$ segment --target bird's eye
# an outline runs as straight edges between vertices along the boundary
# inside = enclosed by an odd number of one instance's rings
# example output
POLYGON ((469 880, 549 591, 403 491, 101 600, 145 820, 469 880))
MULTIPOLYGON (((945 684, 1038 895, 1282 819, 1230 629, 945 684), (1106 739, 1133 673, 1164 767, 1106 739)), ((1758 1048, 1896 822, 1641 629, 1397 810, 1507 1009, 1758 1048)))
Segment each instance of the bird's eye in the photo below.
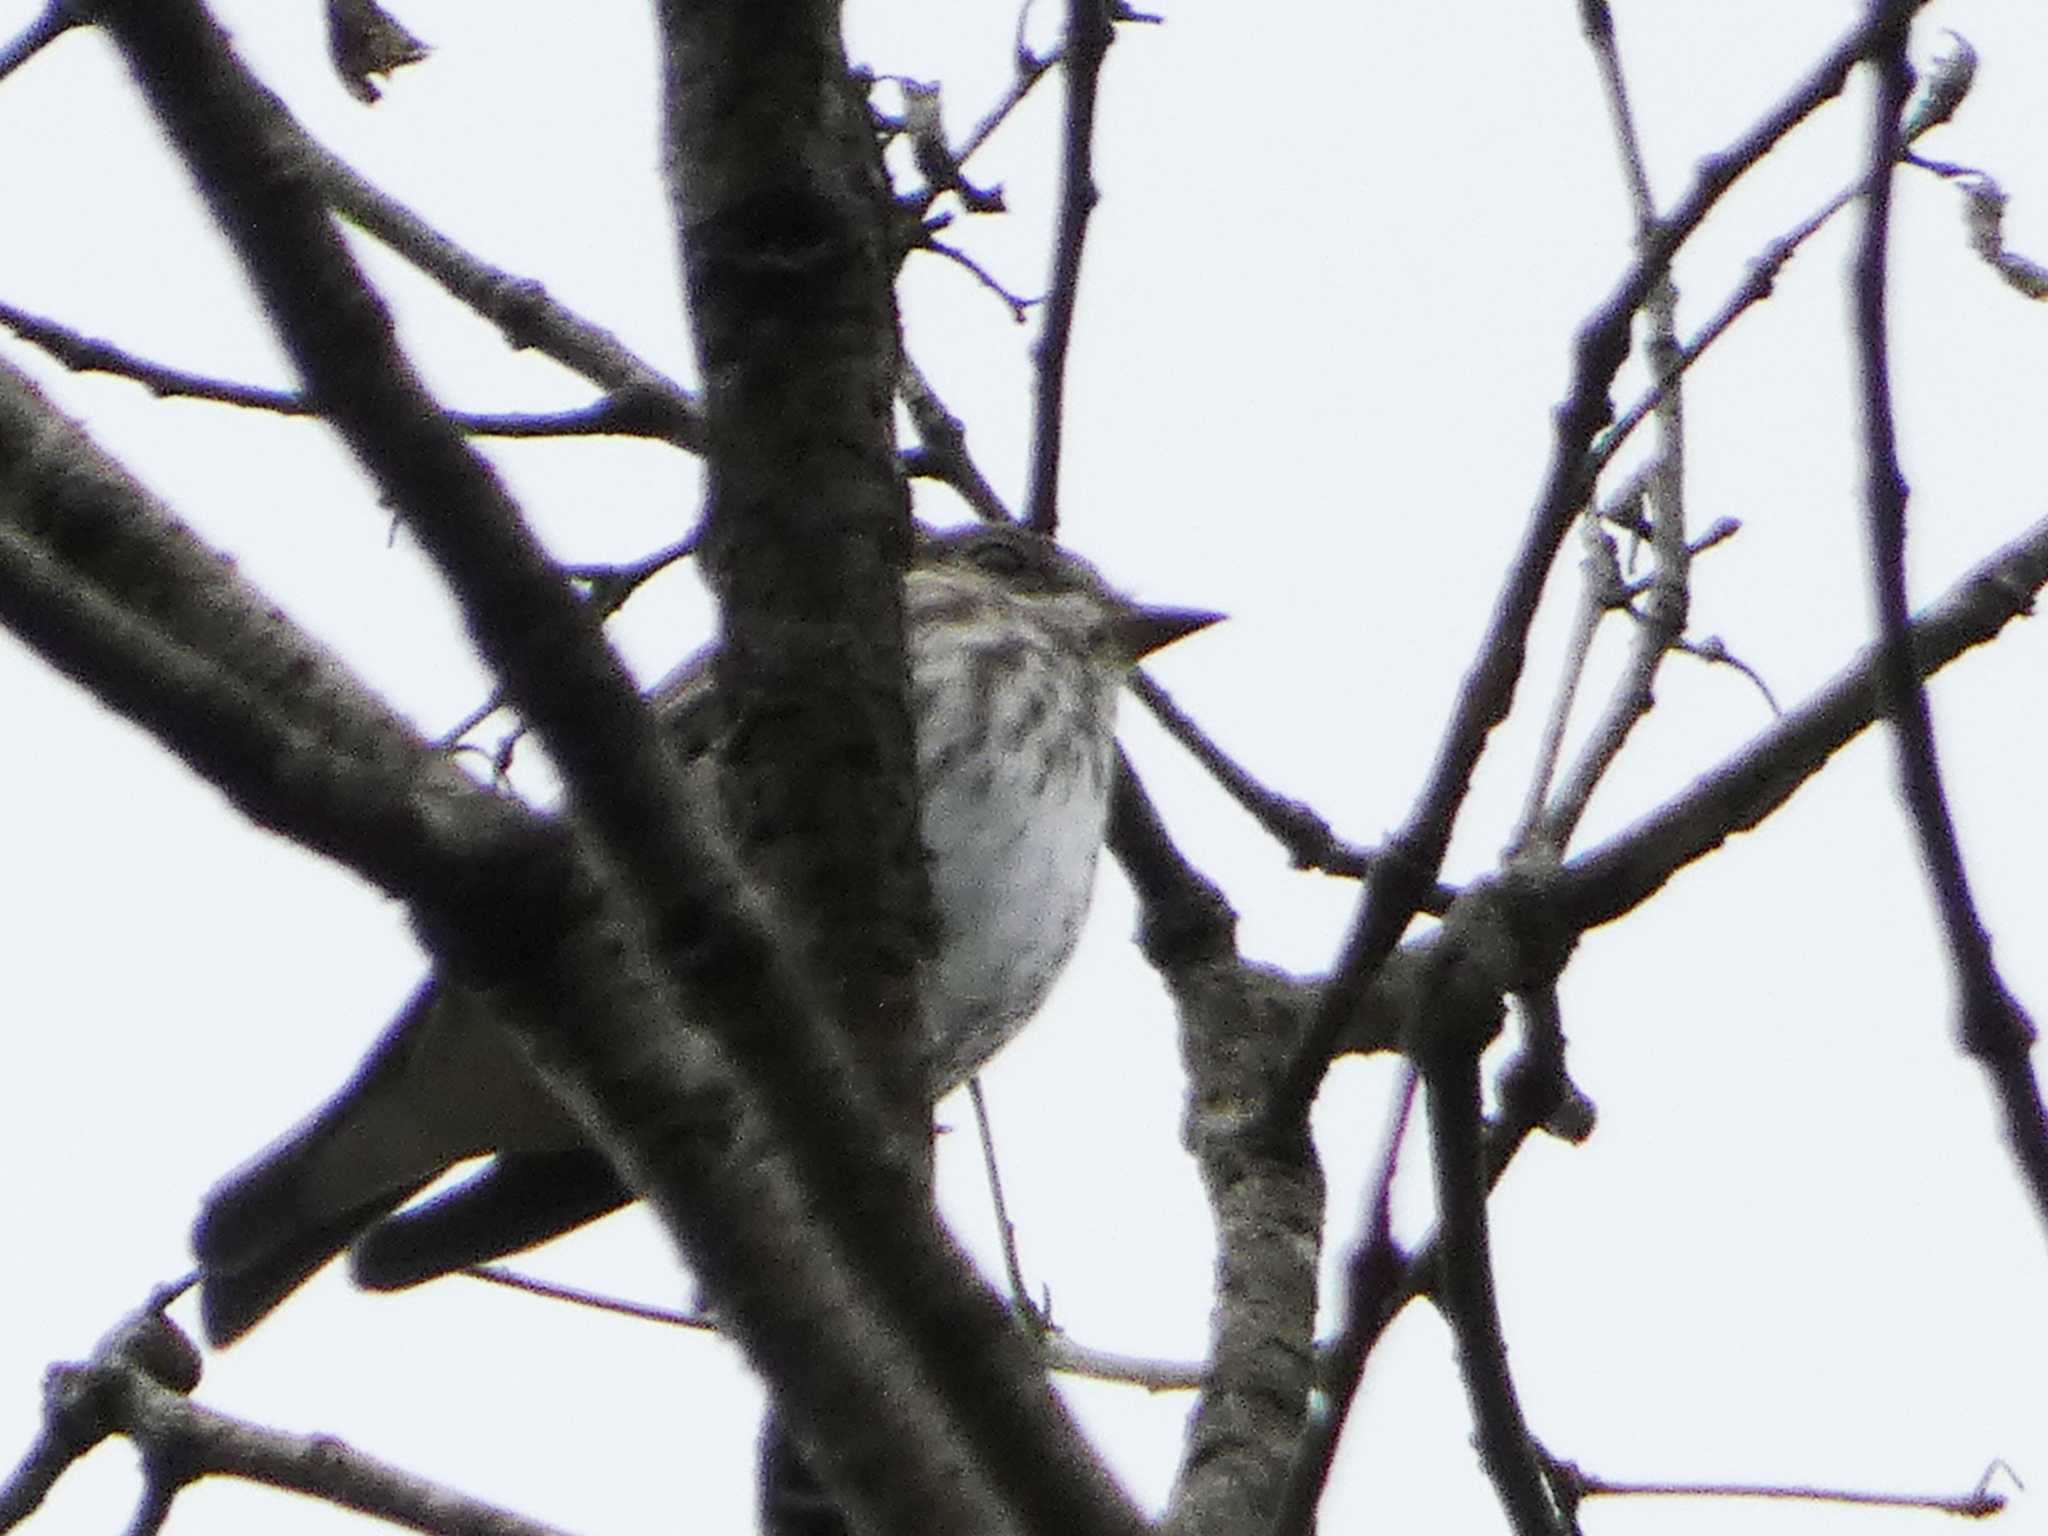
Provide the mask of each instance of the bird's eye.
POLYGON ((995 575, 1010 577, 1022 574, 1028 563, 1025 552, 1009 539, 990 538, 976 543, 970 550, 970 557, 977 566, 995 575))

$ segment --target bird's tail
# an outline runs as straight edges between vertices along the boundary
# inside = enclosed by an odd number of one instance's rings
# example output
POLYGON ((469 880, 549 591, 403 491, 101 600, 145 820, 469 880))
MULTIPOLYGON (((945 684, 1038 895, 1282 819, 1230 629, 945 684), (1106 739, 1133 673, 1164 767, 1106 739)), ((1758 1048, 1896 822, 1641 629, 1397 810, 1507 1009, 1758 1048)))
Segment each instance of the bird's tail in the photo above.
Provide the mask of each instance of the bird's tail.
POLYGON ((438 997, 430 984, 421 988, 341 1091, 298 1127, 221 1182, 205 1198, 193 1232, 193 1248, 201 1268, 201 1312, 208 1339, 218 1347, 239 1338, 368 1226, 404 1203, 465 1152, 450 1145, 429 1105, 421 1104, 420 1062, 436 1049, 428 1041, 438 997))
POLYGON ((309 1119, 216 1187, 205 1200, 192 1237, 201 1270, 201 1311, 207 1337, 218 1347, 242 1336, 334 1256, 354 1246, 356 1279, 372 1289, 395 1289, 534 1245, 625 1204, 630 1196, 601 1154, 582 1145, 579 1130, 511 1051, 495 1020, 462 993, 438 988, 424 985, 339 1093, 309 1119), (414 1209, 398 1209, 457 1163, 492 1151, 500 1155, 486 1170, 414 1209))

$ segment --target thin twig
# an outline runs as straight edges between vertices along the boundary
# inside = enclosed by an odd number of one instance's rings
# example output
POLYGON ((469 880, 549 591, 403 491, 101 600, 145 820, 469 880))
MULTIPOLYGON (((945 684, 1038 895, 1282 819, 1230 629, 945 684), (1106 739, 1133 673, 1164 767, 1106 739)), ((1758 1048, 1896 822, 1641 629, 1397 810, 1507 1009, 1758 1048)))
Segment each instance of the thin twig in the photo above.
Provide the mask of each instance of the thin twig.
POLYGON ((1016 1230, 1009 1214, 1003 1188, 992 1128, 980 1079, 976 1076, 969 1079, 967 1085, 975 1118, 986 1178, 996 1221, 1013 1307, 1041 1332, 1047 1320, 1047 1312, 1033 1304, 1024 1276, 1016 1240, 1016 1230))
POLYGON ((1729 667, 1743 676, 1756 688, 1773 715, 1781 715, 1783 711, 1773 691, 1759 671, 1730 651, 1719 637, 1711 635, 1697 641, 1683 638, 1673 644, 1672 649, 1680 653, 1711 664, 1729 667))
POLYGON ((717 1332, 718 1320, 706 1311, 687 1312, 608 1296, 577 1287, 550 1282, 497 1265, 478 1265, 452 1272, 458 1276, 543 1298, 615 1315, 693 1331, 717 1332))
POLYGON ((502 331, 512 347, 534 349, 609 390, 641 393, 667 411, 670 421, 666 439, 693 450, 702 448, 702 425, 695 400, 673 380, 625 346, 615 334, 579 316, 552 298, 540 283, 496 268, 456 244, 315 140, 276 103, 283 125, 275 129, 285 138, 279 148, 310 176, 336 212, 390 248, 502 331))
POLYGON ((1010 312, 1013 320, 1020 325, 1025 323, 1031 309, 1041 301, 1012 293, 977 260, 958 247, 931 237, 924 242, 923 248, 952 261, 966 271, 986 290, 998 298, 1010 312))
POLYGON ((1905 21, 1877 3, 1872 14, 1885 44, 1875 57, 1879 83, 1871 129, 1870 183, 1854 275, 1853 311, 1862 394, 1872 578, 1881 634, 1877 674, 1886 713, 1892 721, 1901 792, 1944 927, 1958 996, 1960 1042, 1988 1074, 2005 1113, 2007 1143, 2034 1199, 2038 1218, 2048 1227, 2048 1118, 2029 1058, 2036 1029, 2000 974, 1968 879, 1942 782, 1927 697, 1913 662, 1904 564, 1908 491, 1898 457, 1891 397, 1885 307, 1892 178, 1889 172, 1900 156, 1899 128, 1911 85, 1905 21))
POLYGON ((1899 1494, 1781 1484, 1671 1483, 1627 1482, 1602 1478, 1575 1466, 1559 1467, 1575 1494, 1584 1497, 1688 1498, 1731 1500, 1802 1501, 1863 1508, 1886 1508, 1943 1513, 1970 1518, 1985 1518, 2002 1512, 2009 1501, 1989 1486, 1989 1476, 1965 1494, 1899 1494))
MULTIPOLYGON (((198 400, 289 417, 318 416, 319 408, 302 393, 220 379, 145 359, 121 347, 0 301, 0 324, 73 372, 106 374, 136 382, 160 397, 198 400)), ((668 442, 687 448, 695 445, 695 426, 682 425, 673 404, 643 389, 627 386, 584 407, 549 413, 446 413, 449 420, 468 435, 509 438, 633 437, 668 442)))
POLYGON ((1601 622, 1614 605, 1626 602, 1618 557, 1601 521, 1591 515, 1581 520, 1582 555, 1580 593, 1572 629, 1560 666, 1560 678, 1536 753, 1521 814, 1506 846, 1513 851, 1526 848, 1535 836, 1549 794, 1577 698, 1601 622))
MULTIPOLYGON (((1083 1345, 1056 1329, 1050 1329, 1039 1338, 1048 1370, 1159 1392, 1197 1390, 1203 1383, 1207 1363, 1140 1356, 1083 1345)), ((540 1298, 656 1325, 694 1331, 717 1331, 720 1325, 715 1315, 701 1311, 688 1312, 631 1301, 539 1279, 495 1265, 481 1265, 451 1273, 540 1298)))
MULTIPOLYGON (((562 565, 561 573, 581 588, 585 599, 593 604, 606 619, 613 615, 646 583, 668 567, 696 553, 701 534, 697 530, 681 540, 627 565, 562 565)), ((470 732, 507 704, 504 689, 497 688, 436 740, 442 750, 454 750, 470 732)), ((513 749, 525 730, 521 725, 490 754, 495 782, 501 782, 509 766, 513 749)))
POLYGON ((907 351, 903 354, 898 387, 920 445, 904 452, 901 459, 907 476, 936 480, 953 488, 977 515, 990 522, 1010 522, 1016 519, 981 471, 967 448, 965 424, 946 405, 907 351))
POLYGON ((1036 374, 1030 478, 1024 522, 1049 538, 1057 531, 1058 483, 1063 438, 1066 363, 1078 298, 1081 265, 1087 225, 1098 195, 1091 170, 1098 85, 1103 60, 1114 35, 1108 0, 1069 0, 1065 56, 1066 109, 1062 148, 1061 194, 1051 285, 1043 327, 1035 351, 1036 374))
MULTIPOLYGON (((1677 290, 1668 270, 1649 292, 1644 307, 1647 357, 1654 382, 1662 386, 1657 407, 1658 437, 1641 483, 1650 532, 1652 568, 1643 606, 1631 610, 1636 619, 1629 656, 1564 782, 1528 826, 1524 841, 1554 860, 1568 844, 1597 788, 1652 705, 1655 679, 1664 657, 1681 639, 1689 606, 1690 551, 1685 536, 1684 487, 1684 422, 1680 386, 1680 351, 1676 335, 1677 290)), ((1582 0, 1582 13, 1604 87, 1640 237, 1646 240, 1656 224, 1656 211, 1623 72, 1611 14, 1604 0, 1582 0)), ((1605 588, 1619 572, 1601 571, 1592 581, 1605 588)))
POLYGON ((955 154, 956 162, 963 165, 981 149, 1042 79, 1065 60, 1065 47, 1057 47, 1042 55, 1034 53, 1027 44, 1024 33, 1030 0, 1026 0, 1020 8, 1013 54, 1015 69, 1009 88, 968 134, 955 154))
POLYGON ((566 564, 561 567, 562 573, 581 587, 585 597, 606 619, 615 614, 649 581, 671 567, 693 556, 698 550, 702 536, 700 528, 666 546, 627 564, 584 565, 566 564))

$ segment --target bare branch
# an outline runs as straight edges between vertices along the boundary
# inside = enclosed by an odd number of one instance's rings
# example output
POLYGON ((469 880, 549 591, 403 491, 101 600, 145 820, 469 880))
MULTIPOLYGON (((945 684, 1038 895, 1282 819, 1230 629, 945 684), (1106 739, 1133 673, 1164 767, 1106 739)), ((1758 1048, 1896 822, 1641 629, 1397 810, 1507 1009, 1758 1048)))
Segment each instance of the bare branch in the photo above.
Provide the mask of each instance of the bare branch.
POLYGON ((4 80, 33 58, 58 37, 84 23, 84 18, 70 0, 48 0, 44 11, 20 33, 0 49, 0 82, 4 80))
MULTIPOLYGON (((1321 1079, 1331 1046, 1437 878, 1458 812, 1491 731, 1507 714, 1523 669, 1528 631, 1559 544, 1586 495, 1585 454, 1605 415, 1610 384, 1627 355, 1633 317, 1683 244, 1733 183, 1806 118, 1840 93, 1855 64, 1881 44, 1882 28, 1867 22, 1851 32, 1739 141, 1701 164, 1693 187, 1644 243, 1644 251, 1578 335, 1572 392, 1556 414, 1553 453, 1544 484, 1459 694, 1456 708, 1414 808, 1368 880, 1315 1026, 1305 1040, 1287 1091, 1291 1100, 1306 1105, 1321 1079)), ((1911 15, 1925 0, 1893 0, 1898 15, 1911 15)))
MULTIPOLYGON (((75 373, 100 373, 130 379, 160 397, 193 399, 291 417, 319 416, 318 406, 300 393, 218 379, 144 359, 119 347, 0 301, 0 323, 75 373)), ((551 413, 446 413, 456 428, 470 435, 508 438, 635 437, 670 442, 687 450, 697 447, 698 428, 693 418, 679 417, 671 399, 630 385, 587 406, 551 413)))
POLYGON ((1512 1380, 1496 1297, 1487 1218, 1487 1199, 1491 1186, 1482 1134, 1479 1055, 1498 1027, 1499 994, 1477 986, 1458 944, 1445 945, 1442 979, 1422 1056, 1440 1220, 1440 1256, 1432 1294, 1456 1341, 1481 1459, 1515 1530, 1522 1536, 1544 1536, 1576 1529, 1576 1522, 1560 1504, 1547 1480, 1546 1458, 1529 1430, 1512 1380))
POLYGON ((641 396, 665 413, 670 427, 661 435, 680 446, 702 449, 702 427, 695 402, 677 383, 629 350, 615 334, 578 316, 551 298, 539 282, 497 269, 456 244, 314 140, 289 115, 282 103, 265 93, 274 114, 265 122, 277 152, 309 178, 336 212, 398 253, 503 332, 510 346, 535 349, 612 392, 641 396))
MULTIPOLYGON (((1758 825, 1824 766, 1831 756, 1879 718, 1876 649, 1867 647, 1819 691, 1694 781, 1691 786, 1608 841, 1565 863, 1550 888, 1562 921, 1579 931, 1613 921, 1649 898, 1679 870, 1705 856, 1732 836, 1758 825)), ((2013 619, 2030 612, 2035 597, 2048 583, 2048 519, 2042 520, 1981 562, 1915 618, 1910 635, 1913 664, 1921 676, 1930 676, 1968 650, 1992 639, 2013 619)))
POLYGON ((1615 606, 1626 604, 1627 596, 1614 543, 1599 518, 1589 516, 1581 520, 1581 590, 1571 633, 1561 663, 1560 678, 1537 750, 1522 811, 1508 844, 1511 849, 1524 850, 1535 840, 1594 643, 1602 620, 1615 606))
POLYGON ((935 238, 927 238, 920 247, 951 261, 966 271, 987 291, 999 299, 1010 312, 1014 321, 1021 326, 1027 320, 1030 309, 1040 301, 1012 293, 977 260, 958 247, 935 238))
POLYGON ((901 455, 905 476, 934 480, 952 487, 980 517, 989 522, 1014 522, 1013 515, 978 467, 967 448, 965 426, 939 396, 916 362, 905 352, 898 387, 920 446, 901 455))
POLYGON ((1901 157, 1900 128, 1911 86, 1906 23, 1881 4, 1873 4, 1873 25, 1883 26, 1884 47, 1874 57, 1879 84, 1870 134, 1870 185, 1854 274, 1855 335, 1861 380, 1872 577, 1880 628, 1876 675, 1885 711, 1893 725, 1901 791, 1946 934, 1959 1002, 1960 1043, 1988 1074, 2005 1113, 2007 1143, 2034 1198, 2037 1215, 2048 1231, 2048 1113, 2032 1070, 2031 1049, 2038 1032, 1995 966, 1991 942, 1972 893, 1942 782, 1927 697, 1914 663, 1904 565, 1907 488, 1897 452, 1891 397, 1885 305, 1893 164, 1901 157))
MULTIPOLYGON (((1589 476, 1597 477, 1635 430, 1702 355, 1748 310, 1772 294, 1777 279, 1801 246, 1863 193, 1865 183, 1859 179, 1772 243, 1751 262, 1744 281, 1691 340, 1680 347, 1666 376, 1658 379, 1596 439, 1589 457, 1589 476)), ((1907 146, 1947 120, 1966 93, 1975 69, 1975 55, 1966 40, 1952 33, 1956 47, 1936 61, 1931 72, 1925 110, 1916 113, 1903 131, 1907 146)), ((1980 174, 1961 167, 1945 166, 1902 151, 1902 160, 1940 174, 1971 180, 1980 174)), ((1994 266, 2002 266, 1998 253, 1978 248, 1994 266)))
POLYGON ((1010 1217, 1003 1188, 992 1126, 980 1077, 973 1077, 967 1083, 984 1165, 984 1171, 997 1228, 1012 1305, 1029 1327, 1043 1333, 1049 1320, 1049 1309, 1033 1304, 1024 1275, 1018 1250, 1016 1229, 1010 1217))
POLYGON ((1035 350, 1036 376, 1030 480, 1026 500, 1025 523, 1049 537, 1057 531, 1059 482, 1063 434, 1066 360, 1076 308, 1087 225, 1098 195, 1091 171, 1097 90, 1104 57, 1114 36, 1109 0, 1069 0, 1065 46, 1066 113, 1062 147, 1061 195, 1050 292, 1044 322, 1035 350))
POLYGON ((194 1403, 187 1394, 198 1381, 198 1353, 165 1318, 158 1302, 113 1332, 87 1361, 52 1367, 45 1381, 43 1431, 24 1459, 0 1486, 0 1532, 12 1530, 35 1509, 65 1471, 108 1438, 123 1437, 134 1443, 144 1470, 143 1502, 129 1529, 138 1533, 159 1527, 179 1490, 204 1478, 225 1476, 301 1494, 435 1536, 562 1536, 561 1531, 507 1509, 466 1496, 353 1449, 331 1435, 291 1436, 194 1403), (190 1358, 190 1371, 168 1377, 159 1363, 180 1342, 190 1358))
POLYGON ((969 133, 955 153, 956 164, 963 165, 979 151, 1043 78, 1064 61, 1065 48, 1056 48, 1043 55, 1035 54, 1024 44, 1021 14, 1017 42, 1014 52, 1015 70, 1010 86, 969 133))
POLYGON ((1353 1321, 1376 1315, 1401 1278, 1403 1255, 1392 1234, 1391 1187, 1420 1082, 1411 1063, 1404 1062, 1366 1200, 1366 1221, 1345 1265, 1344 1304, 1336 1334, 1321 1361, 1322 1397, 1299 1442, 1282 1503, 1270 1527, 1273 1536, 1296 1536, 1313 1531, 1316 1510, 1328 1481, 1373 1342, 1353 1321))
POLYGON ((1577 1497, 1691 1498, 1721 1500, 1760 1500, 1808 1502, 1859 1508, 1881 1508, 1942 1513, 1983 1519, 2005 1510, 2008 1500, 1990 1486, 1992 1470, 1969 1492, 1962 1494, 1903 1494, 1779 1484, 1686 1483, 1631 1482, 1607 1479, 1568 1464, 1557 1469, 1577 1497))
MULTIPOLYGON (((1654 382, 1662 386, 1657 407, 1658 437, 1640 484, 1650 532, 1652 567, 1643 606, 1629 610, 1637 619, 1629 656, 1564 783, 1514 846, 1554 859, 1567 847, 1596 789, 1653 703, 1655 678, 1665 655, 1680 642, 1689 608, 1690 549, 1685 536, 1684 421, 1680 388, 1680 351, 1676 336, 1677 290, 1668 270, 1651 289, 1643 306, 1648 361, 1654 382)), ((1581 6, 1605 91, 1641 239, 1648 239, 1656 224, 1656 211, 1624 78, 1611 14, 1604 0, 1584 0, 1581 6)), ((1596 588, 1610 589, 1620 572, 1603 569, 1591 581, 1596 588)), ((1562 738, 1561 716, 1548 740, 1555 743, 1562 738)), ((1604 591, 1588 592, 1588 611, 1604 591)), ((1594 624, 1612 607, 1599 606, 1594 624)), ((1574 651, 1583 658, 1589 644, 1574 651)))
MULTIPOLYGON (((1264 785, 1227 754, 1177 703, 1157 681, 1141 669, 1133 673, 1130 687, 1164 728, 1261 827, 1287 850, 1296 868, 1355 878, 1365 877, 1378 855, 1374 850, 1342 842, 1311 805, 1282 796, 1264 785)), ((1447 911, 1457 892, 1449 886, 1439 885, 1425 896, 1420 909, 1437 914, 1447 911)))
POLYGON ((1137 890, 1141 911, 1140 947, 1173 995, 1190 1082, 1186 1143, 1197 1159, 1215 1222, 1219 1253, 1209 1361, 1170 1505, 1168 1524, 1178 1535, 1266 1528, 1278 1506, 1313 1387, 1315 1289, 1325 1190, 1305 1118, 1279 1131, 1259 1112, 1290 1059, 1313 993, 1290 977, 1243 961, 1235 946, 1235 915, 1218 889, 1180 855, 1130 766, 1120 758, 1108 841, 1137 890))
MULTIPOLYGON (((1142 1388, 1151 1392, 1192 1391, 1202 1386, 1208 1368, 1205 1362, 1171 1360, 1138 1356, 1084 1345, 1058 1329, 1049 1329, 1039 1337, 1047 1370, 1142 1388)), ((550 1300, 661 1325, 693 1331, 714 1331, 719 1327, 716 1317, 701 1311, 686 1312, 625 1300, 548 1282, 491 1264, 453 1272, 461 1276, 550 1300)))

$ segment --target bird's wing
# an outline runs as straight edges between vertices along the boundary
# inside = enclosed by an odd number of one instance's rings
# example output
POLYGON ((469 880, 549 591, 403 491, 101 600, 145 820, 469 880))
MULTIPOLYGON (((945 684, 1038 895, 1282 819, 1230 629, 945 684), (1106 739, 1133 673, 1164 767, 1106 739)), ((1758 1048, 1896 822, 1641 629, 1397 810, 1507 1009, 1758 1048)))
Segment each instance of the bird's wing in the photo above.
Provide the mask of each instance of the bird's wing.
MULTIPOLYGON (((208 1337, 218 1346, 239 1338, 331 1258, 362 1241, 354 1269, 361 1284, 393 1289, 544 1242, 625 1203, 631 1196, 527 1066, 482 998, 428 978, 338 1093, 310 1117, 222 1182, 206 1197, 192 1236, 201 1271, 201 1307, 208 1337), (503 1153, 491 1168, 413 1211, 398 1208, 458 1162, 487 1153, 503 1153)), ((686 760, 706 765, 719 724, 707 651, 657 684, 652 700, 686 760)))

